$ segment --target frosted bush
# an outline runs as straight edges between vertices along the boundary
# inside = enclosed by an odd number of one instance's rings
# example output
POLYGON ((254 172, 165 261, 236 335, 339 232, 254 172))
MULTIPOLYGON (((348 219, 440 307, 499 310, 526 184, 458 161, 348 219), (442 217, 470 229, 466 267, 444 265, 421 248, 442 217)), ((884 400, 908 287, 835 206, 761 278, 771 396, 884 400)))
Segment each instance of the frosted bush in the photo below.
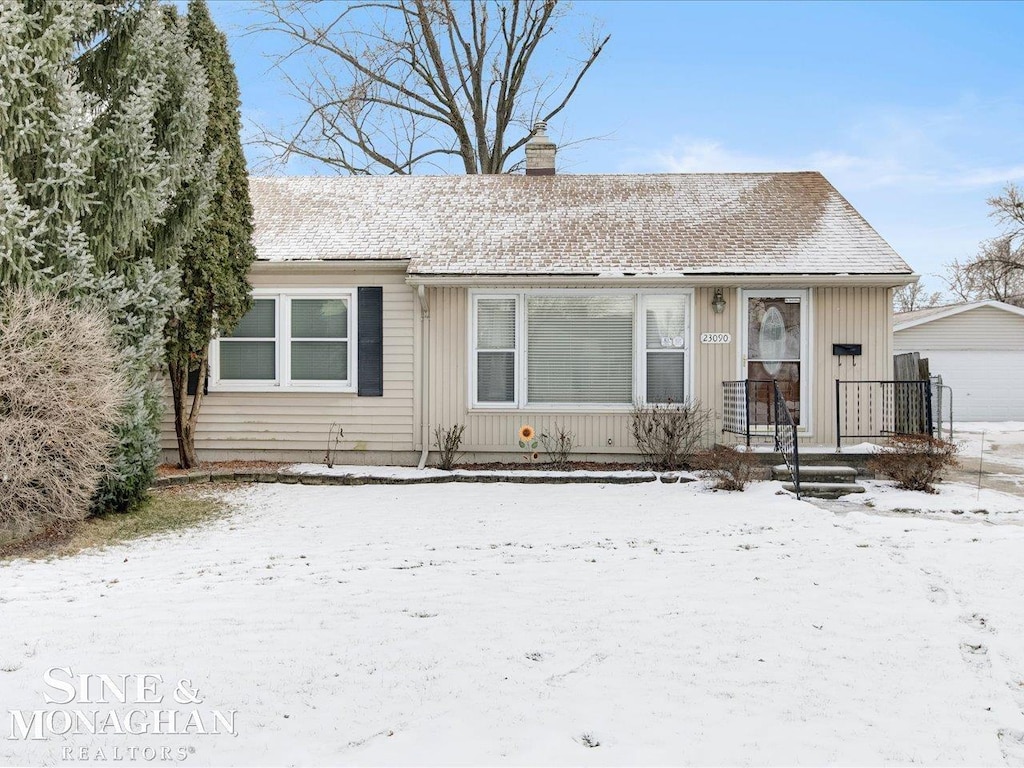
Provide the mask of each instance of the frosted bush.
POLYGON ((98 314, 75 308, 62 301, 18 292, 0 296, 0 531, 16 537, 34 529, 64 526, 87 516, 114 441, 112 429, 125 395, 107 322, 98 314))

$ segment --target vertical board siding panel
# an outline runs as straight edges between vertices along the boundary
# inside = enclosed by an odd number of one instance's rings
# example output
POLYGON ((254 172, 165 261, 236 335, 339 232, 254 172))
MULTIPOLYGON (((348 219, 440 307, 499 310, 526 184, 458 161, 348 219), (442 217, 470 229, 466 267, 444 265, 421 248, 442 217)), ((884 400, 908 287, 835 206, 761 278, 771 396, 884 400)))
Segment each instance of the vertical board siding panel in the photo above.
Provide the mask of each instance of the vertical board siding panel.
MULTIPOLYGON (((413 375, 411 383, 413 390, 413 403, 412 414, 413 418, 412 431, 412 443, 416 451, 422 450, 422 422, 423 418, 422 387, 422 378, 424 374, 423 361, 421 357, 422 342, 421 337, 421 311, 419 299, 415 297, 413 303, 412 335, 413 345, 412 363, 413 367, 413 375)), ((385 324, 389 318, 385 314, 385 324)))
MULTIPOLYGON (((821 379, 815 389, 818 401, 815 407, 817 423, 815 442, 830 445, 835 445, 836 404, 835 399, 835 380, 856 381, 889 380, 892 356, 890 289, 869 287, 817 288, 818 309, 815 313, 818 324, 815 329, 820 341, 814 345, 819 356, 815 366, 821 379), (843 358, 842 362, 831 354, 831 344, 840 342, 861 343, 863 352, 854 365, 853 359, 843 358)), ((879 413, 871 412, 871 423, 865 423, 865 428, 877 432, 879 413)), ((840 406, 846 415, 845 400, 840 406)), ((848 390, 849 396, 853 398, 853 390, 848 390)))
MULTIPOLYGON (((553 429, 556 422, 575 433, 580 451, 607 453, 633 452, 628 412, 560 413, 534 410, 489 412, 468 410, 469 354, 468 344, 469 314, 468 290, 461 288, 441 288, 431 290, 431 322, 430 399, 431 423, 466 423, 465 450, 518 452, 515 435, 520 423, 529 422, 538 430, 553 429)), ((813 307, 809 317, 813 339, 808 391, 812 398, 812 435, 804 441, 828 446, 835 443, 835 379, 887 379, 887 360, 891 359, 887 289, 821 287, 812 289, 813 307), (833 342, 862 343, 864 352, 855 366, 846 358, 841 367, 831 353, 833 342)), ((702 287, 693 291, 691 373, 693 395, 714 413, 714 438, 721 439, 723 398, 721 382, 743 377, 744 372, 736 369, 741 343, 739 288, 723 289, 727 305, 724 314, 716 315, 711 308, 714 287, 702 287), (732 343, 725 345, 700 345, 701 332, 723 332, 732 334, 732 343)))
POLYGON ((740 293, 738 288, 723 288, 723 297, 726 302, 726 307, 722 314, 715 314, 711 305, 715 288, 702 286, 694 291, 694 323, 693 336, 694 396, 712 412, 714 423, 712 436, 714 440, 721 440, 722 434, 724 400, 722 382, 744 377, 735 367, 741 341, 741 334, 736 322, 737 304, 740 300, 740 293), (732 343, 720 345, 704 345, 700 343, 700 335, 705 332, 731 334, 732 343))

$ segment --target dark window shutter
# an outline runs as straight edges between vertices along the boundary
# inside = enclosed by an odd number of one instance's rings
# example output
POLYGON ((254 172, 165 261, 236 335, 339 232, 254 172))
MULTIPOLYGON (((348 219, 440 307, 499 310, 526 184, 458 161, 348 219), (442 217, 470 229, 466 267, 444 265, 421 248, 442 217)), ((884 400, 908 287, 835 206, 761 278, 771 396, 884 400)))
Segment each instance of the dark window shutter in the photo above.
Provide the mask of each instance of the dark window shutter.
POLYGON ((383 396, 383 288, 379 287, 359 287, 357 305, 358 317, 357 321, 358 343, 358 396, 383 396))
MULTIPOLYGON (((199 369, 189 371, 187 383, 187 395, 191 396, 196 394, 199 381, 199 369)), ((208 377, 203 383, 203 393, 204 395, 208 393, 208 377)))

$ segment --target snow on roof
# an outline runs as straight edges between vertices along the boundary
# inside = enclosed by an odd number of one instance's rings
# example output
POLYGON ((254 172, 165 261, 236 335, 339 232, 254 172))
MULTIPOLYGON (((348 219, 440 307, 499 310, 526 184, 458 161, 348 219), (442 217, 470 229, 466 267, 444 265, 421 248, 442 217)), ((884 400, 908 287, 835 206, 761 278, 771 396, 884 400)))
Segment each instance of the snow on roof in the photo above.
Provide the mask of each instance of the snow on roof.
POLYGON ((894 314, 894 331, 899 331, 914 327, 925 323, 959 314, 982 307, 991 307, 1024 317, 1024 309, 1007 303, 995 300, 984 300, 980 301, 961 303, 927 308, 894 314))
POLYGON ((640 275, 685 274, 911 274, 912 270, 820 173, 814 172, 779 173, 518 176, 514 175, 333 177, 268 177, 251 179, 258 258, 270 261, 346 260, 410 260, 409 273, 429 275, 604 274, 640 275))

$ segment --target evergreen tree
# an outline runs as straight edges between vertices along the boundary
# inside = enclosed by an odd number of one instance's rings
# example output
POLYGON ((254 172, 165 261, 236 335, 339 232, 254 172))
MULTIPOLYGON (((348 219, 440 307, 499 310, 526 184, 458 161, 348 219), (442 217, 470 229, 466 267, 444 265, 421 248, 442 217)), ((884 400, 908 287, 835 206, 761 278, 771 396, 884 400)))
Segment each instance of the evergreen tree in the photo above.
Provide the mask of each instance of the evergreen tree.
POLYGON ((90 32, 96 15, 96 7, 88 3, 53 3, 0 0, 0 287, 47 288, 60 284, 65 290, 90 281, 93 273, 91 252, 81 223, 93 206, 91 168, 95 152, 91 129, 94 101, 82 88, 71 62, 76 43, 90 32))
POLYGON ((216 165, 209 219, 183 251, 180 262, 182 303, 166 329, 168 367, 172 388, 179 460, 182 467, 188 468, 197 465, 194 438, 203 398, 203 382, 207 375, 209 342, 216 332, 230 332, 252 304, 247 274, 256 253, 251 241, 253 225, 246 164, 240 138, 241 126, 239 89, 233 65, 229 56, 226 37, 213 24, 205 0, 191 0, 188 7, 187 24, 189 43, 199 54, 210 92, 210 115, 202 150, 216 165), (192 395, 188 394, 189 373, 195 373, 199 384, 192 395))
POLYGON ((151 482, 159 454, 163 328, 179 293, 178 261, 182 249, 203 219, 213 170, 201 152, 209 100, 199 59, 188 47, 184 23, 152 0, 125 6, 74 0, 0 0, 0 277, 3 287, 27 286, 64 296, 81 305, 101 309, 111 320, 128 389, 127 404, 117 428, 117 445, 96 502, 101 509, 125 509, 141 498, 151 482))

